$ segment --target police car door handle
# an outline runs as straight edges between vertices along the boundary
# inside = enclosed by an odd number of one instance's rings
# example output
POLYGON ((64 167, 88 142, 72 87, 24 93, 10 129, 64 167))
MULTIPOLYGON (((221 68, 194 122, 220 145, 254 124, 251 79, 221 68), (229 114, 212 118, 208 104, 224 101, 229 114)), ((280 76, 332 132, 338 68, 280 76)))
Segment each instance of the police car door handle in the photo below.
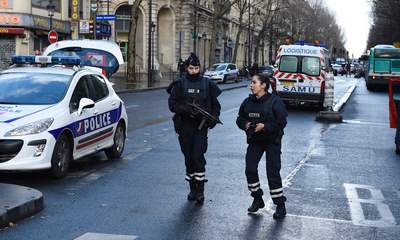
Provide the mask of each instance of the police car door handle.
POLYGON ((96 109, 94 112, 94 115, 98 115, 98 111, 96 109))
POLYGON ((117 103, 117 101, 112 101, 111 105, 112 104, 114 107, 117 103))

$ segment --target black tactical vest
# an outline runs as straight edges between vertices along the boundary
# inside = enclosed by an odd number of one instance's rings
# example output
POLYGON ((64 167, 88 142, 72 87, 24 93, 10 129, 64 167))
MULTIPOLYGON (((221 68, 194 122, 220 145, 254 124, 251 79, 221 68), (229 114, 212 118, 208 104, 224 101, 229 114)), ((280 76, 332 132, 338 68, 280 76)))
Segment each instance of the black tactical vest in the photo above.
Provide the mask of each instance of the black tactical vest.
POLYGON ((185 76, 182 80, 182 84, 183 94, 185 101, 188 102, 192 103, 194 102, 199 105, 203 108, 208 111, 210 110, 210 104, 211 104, 209 95, 209 84, 208 79, 201 77, 198 79, 192 81, 186 77, 185 76))
MULTIPOLYGON (((264 99, 264 101, 260 100, 248 99, 244 106, 244 111, 246 120, 250 122, 253 129, 257 123, 265 123, 263 124, 273 123, 277 126, 276 121, 272 108, 274 101, 274 95, 269 95, 268 99, 264 99)), ((254 133, 255 132, 248 131, 247 133, 252 135, 247 137, 248 143, 257 142, 270 142, 275 141, 281 130, 278 127, 274 133, 268 134, 263 131, 254 133)))

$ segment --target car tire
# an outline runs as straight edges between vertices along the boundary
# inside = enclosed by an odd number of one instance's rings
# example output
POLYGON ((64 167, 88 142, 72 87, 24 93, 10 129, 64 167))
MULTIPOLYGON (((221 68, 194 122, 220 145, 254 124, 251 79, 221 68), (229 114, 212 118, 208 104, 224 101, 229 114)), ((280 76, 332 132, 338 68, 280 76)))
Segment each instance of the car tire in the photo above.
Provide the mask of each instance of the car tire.
POLYGON ((52 176, 56 178, 61 178, 65 177, 68 171, 70 163, 71 163, 73 157, 72 150, 73 148, 72 143, 70 139, 67 134, 63 133, 57 140, 54 148, 51 160, 51 167, 50 171, 52 176))
POLYGON ((222 81, 223 85, 224 84, 227 82, 227 78, 225 74, 222 81))
POLYGON ((236 84, 237 83, 239 82, 239 77, 240 76, 236 75, 234 80, 236 84))
POLYGON ((125 126, 123 122, 119 122, 115 131, 113 142, 114 142, 111 148, 105 149, 105 153, 108 158, 111 159, 118 159, 121 157, 124 150, 126 138, 126 135, 125 126))

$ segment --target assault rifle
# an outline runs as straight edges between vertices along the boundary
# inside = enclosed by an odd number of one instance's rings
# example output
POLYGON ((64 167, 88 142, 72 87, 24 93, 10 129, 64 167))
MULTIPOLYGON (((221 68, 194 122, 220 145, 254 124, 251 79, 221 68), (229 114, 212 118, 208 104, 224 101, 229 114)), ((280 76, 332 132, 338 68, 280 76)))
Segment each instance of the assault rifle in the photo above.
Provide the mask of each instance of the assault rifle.
POLYGON ((200 107, 200 106, 193 102, 194 103, 188 103, 188 105, 192 107, 193 111, 200 114, 202 118, 202 120, 198 128, 198 130, 201 130, 206 122, 207 121, 218 124, 223 124, 220 119, 212 115, 200 107))

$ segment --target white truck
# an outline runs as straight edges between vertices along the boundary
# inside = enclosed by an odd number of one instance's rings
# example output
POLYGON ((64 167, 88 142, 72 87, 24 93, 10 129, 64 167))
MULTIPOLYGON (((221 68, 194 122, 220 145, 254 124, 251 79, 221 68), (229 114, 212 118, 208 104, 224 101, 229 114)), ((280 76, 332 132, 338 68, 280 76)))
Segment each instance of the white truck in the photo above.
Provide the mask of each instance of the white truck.
POLYGON ((298 106, 303 105, 310 105, 318 107, 321 110, 329 110, 333 108, 334 86, 333 81, 334 79, 329 70, 329 52, 325 47, 302 44, 300 45, 283 45, 279 48, 276 60, 277 68, 274 72, 275 83, 277 93, 286 104, 298 106))

